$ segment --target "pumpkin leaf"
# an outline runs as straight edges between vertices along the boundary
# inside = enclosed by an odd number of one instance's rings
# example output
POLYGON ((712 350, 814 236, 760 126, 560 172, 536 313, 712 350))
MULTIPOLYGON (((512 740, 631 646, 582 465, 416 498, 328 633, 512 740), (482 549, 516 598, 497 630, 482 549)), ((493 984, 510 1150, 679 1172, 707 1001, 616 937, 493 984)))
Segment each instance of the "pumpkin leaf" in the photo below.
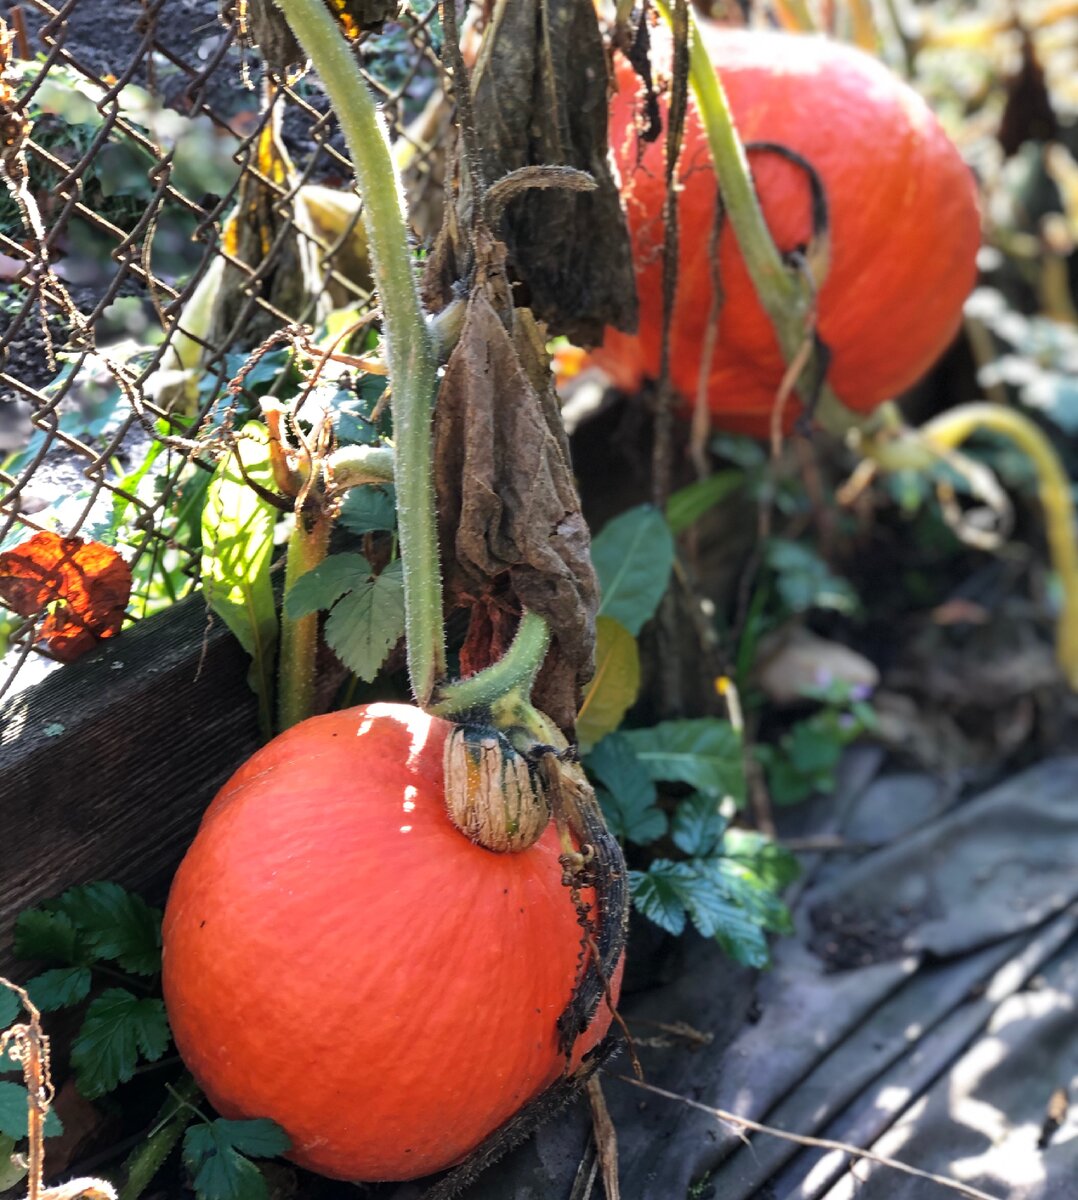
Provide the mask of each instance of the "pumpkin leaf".
POLYGON ((330 608, 344 595, 369 578, 370 570, 366 559, 358 553, 340 553, 327 556, 322 562, 296 579, 284 598, 284 608, 289 618, 298 619, 317 611, 330 608))
POLYGON ((726 822, 720 814, 715 798, 698 793, 679 803, 674 815, 671 828, 671 837, 679 849, 689 856, 707 856, 714 853, 726 827, 726 822))
POLYGON ((91 983, 91 973, 88 967, 82 966, 52 968, 32 979, 26 986, 31 999, 41 1012, 46 1013, 74 1006, 87 998, 91 983))
POLYGON ((602 783, 597 793, 610 830, 616 837, 640 844, 647 844, 663 836, 667 829, 667 815, 656 805, 657 791, 654 783, 641 768, 631 746, 621 733, 613 733, 602 740, 586 758, 585 764, 590 773, 602 783))
POLYGON ((592 561, 600 583, 601 601, 598 613, 618 621, 635 637, 645 623, 652 618, 668 585, 674 559, 674 543, 667 521, 659 510, 648 504, 630 509, 608 522, 593 540, 591 548, 592 561))
POLYGON ((163 1056, 171 1039, 163 1001, 152 997, 138 998, 125 989, 115 988, 104 991, 90 1003, 82 1028, 72 1043, 71 1059, 80 1092, 89 1100, 105 1094, 132 1077, 140 1057, 153 1062, 163 1056))
MULTIPOLYGON (((28 1137, 28 1094, 25 1086, 15 1082, 0 1081, 0 1135, 17 1140, 28 1137)), ((54 1111, 50 1110, 45 1119, 44 1128, 45 1136, 54 1136, 63 1133, 63 1126, 54 1111)))
POLYGON ((403 583, 402 566, 399 558, 377 576, 369 577, 335 604, 325 624, 325 641, 348 668, 362 680, 369 681, 374 679, 390 651, 404 634, 403 583))
POLYGON ((673 493, 668 499, 665 511, 668 525, 672 534, 676 536, 692 526, 697 520, 745 483, 745 474, 736 468, 716 472, 708 477, 693 482, 673 493))
POLYGON ((352 533, 361 535, 370 532, 395 530, 396 526, 396 512, 395 489, 391 484, 381 485, 368 484, 350 489, 342 505, 337 521, 352 533))
POLYGON ((212 1122, 190 1126, 184 1136, 183 1158, 199 1200, 266 1200, 268 1191, 265 1180, 257 1166, 248 1159, 245 1154, 268 1156, 286 1151, 290 1144, 289 1139, 273 1122, 266 1120, 244 1121, 228 1121, 219 1118, 212 1122))
POLYGON ((577 738, 583 753, 618 728, 626 712, 636 699, 639 692, 641 676, 639 652, 635 638, 625 627, 611 617, 599 616, 596 623, 596 662, 595 673, 584 695, 576 723, 577 738))
POLYGON ((629 731, 625 734, 643 770, 653 781, 684 782, 710 797, 732 796, 737 803, 744 803, 745 785, 740 738, 728 721, 711 718, 697 718, 667 721, 647 729, 629 731))
POLYGON ((271 732, 274 655, 278 627, 270 576, 275 514, 272 505, 247 484, 243 474, 266 487, 273 488, 268 431, 259 422, 248 422, 239 433, 235 449, 220 462, 209 485, 202 517, 202 552, 201 571, 206 600, 213 612, 222 619, 253 660, 248 680, 259 701, 260 721, 265 735, 271 732))

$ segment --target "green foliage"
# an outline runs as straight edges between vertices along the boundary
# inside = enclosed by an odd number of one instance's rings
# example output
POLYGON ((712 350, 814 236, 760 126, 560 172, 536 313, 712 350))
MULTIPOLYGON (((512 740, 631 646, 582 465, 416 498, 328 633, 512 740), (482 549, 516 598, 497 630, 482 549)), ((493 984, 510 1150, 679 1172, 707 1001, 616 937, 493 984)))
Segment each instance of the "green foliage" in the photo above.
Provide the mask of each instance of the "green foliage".
POLYGON ((396 527, 396 507, 395 488, 391 485, 372 485, 368 484, 350 489, 342 505, 338 518, 339 524, 350 532, 358 535, 379 531, 394 531, 396 527))
POLYGON ((184 1137, 183 1159, 200 1200, 267 1200, 268 1192, 264 1177, 248 1156, 268 1157, 285 1152, 289 1147, 290 1141, 280 1128, 269 1120, 232 1121, 219 1118, 211 1122, 195 1124, 189 1127, 184 1137))
POLYGON ((21 1009, 21 1003, 17 994, 6 987, 0 986, 0 1030, 6 1029, 18 1019, 21 1009))
POLYGON ((675 535, 682 533, 708 512, 740 488, 745 483, 745 474, 742 470, 728 469, 719 471, 692 483, 672 494, 667 502, 666 517, 671 532, 675 535))
POLYGON ((739 805, 745 801, 745 786, 740 738, 728 721, 711 718, 694 718, 667 721, 647 729, 628 731, 625 735, 633 749, 640 767, 651 780, 685 783, 712 797, 731 796, 739 805))
POLYGON ((631 509, 610 521, 592 541, 592 561, 599 579, 601 594, 599 613, 617 621, 635 636, 654 614, 667 587, 674 562, 674 544, 670 529, 662 513, 653 507, 645 505, 631 509))
POLYGON ((814 549, 803 543, 773 537, 765 544, 765 562, 775 574, 778 593, 790 613, 803 613, 813 609, 828 609, 847 614, 855 613, 860 605, 857 596, 849 582, 835 575, 814 549))
POLYGON ((266 426, 249 421, 238 435, 235 449, 220 462, 209 487, 202 517, 202 580, 208 606, 223 620, 253 660, 248 680, 259 701, 260 721, 267 738, 271 731, 274 657, 278 624, 270 576, 276 518, 274 507, 248 484, 248 478, 272 491, 274 484, 266 426))
MULTIPOLYGON (((21 1084, 0 1080, 0 1135, 15 1140, 20 1140, 28 1136, 28 1090, 21 1084)), ((54 1112, 50 1110, 44 1124, 44 1132, 46 1136, 56 1136, 63 1132, 62 1124, 54 1112)))
POLYGON ((584 753, 619 726, 627 711, 637 698, 641 679, 640 657, 636 640, 626 628, 611 617, 599 616, 596 623, 595 672, 583 699, 577 718, 576 729, 579 746, 584 753))
POLYGON ((655 785, 641 769, 631 743, 624 734, 615 732, 604 738, 585 759, 587 770, 600 782, 597 791, 610 831, 618 838, 645 845, 664 836, 668 826, 667 814, 657 806, 658 791, 655 785))
POLYGON ((104 1095, 132 1077, 140 1059, 152 1062, 162 1057, 168 1047, 170 1036, 163 1000, 155 997, 137 997, 125 989, 113 988, 102 993, 89 1004, 82 1028, 72 1044, 71 1059, 80 1093, 90 1099, 104 1095))

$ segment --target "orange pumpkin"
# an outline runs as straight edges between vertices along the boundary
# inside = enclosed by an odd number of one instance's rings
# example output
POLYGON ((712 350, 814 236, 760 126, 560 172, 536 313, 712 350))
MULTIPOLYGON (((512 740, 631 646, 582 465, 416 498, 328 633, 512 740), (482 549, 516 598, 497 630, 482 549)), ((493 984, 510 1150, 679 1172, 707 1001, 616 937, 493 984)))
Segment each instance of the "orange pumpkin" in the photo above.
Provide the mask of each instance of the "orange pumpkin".
MULTIPOLYGON (((947 346, 960 325, 963 302, 975 280, 980 227, 974 179, 923 99, 878 61, 860 50, 817 36, 706 27, 701 31, 743 142, 776 142, 809 160, 822 182, 830 213, 831 263, 818 298, 818 332, 832 353, 828 382, 849 408, 865 412, 912 384, 947 346)), ((610 136, 630 228, 640 304, 638 335, 609 330, 593 358, 622 390, 631 391, 659 373, 662 320, 662 263, 665 136, 648 145, 638 135, 643 89, 627 62, 620 60, 610 118, 610 136)), ((719 244, 718 271, 724 298, 707 383, 708 403, 717 425, 765 435, 785 367, 778 346, 726 219, 719 244)), ((691 99, 679 168, 679 283, 672 329, 671 383, 687 405, 696 397, 713 294, 711 239, 715 219, 716 185, 707 141, 691 99)), ((783 255, 807 245, 812 231, 809 182, 803 169, 772 151, 749 151, 753 179, 772 236, 783 255)), ((669 38, 656 29, 655 65, 669 71, 669 38)), ((665 135, 666 97, 661 102, 665 135)))
MULTIPOLYGON (((412 1179, 454 1164, 550 1083, 568 1066, 557 1042, 556 1023, 573 994, 582 936, 558 859, 559 846, 553 825, 525 852, 496 854, 474 845, 449 822, 443 800, 443 749, 451 724, 404 705, 374 704, 307 720, 275 739, 239 769, 214 800, 173 883, 164 920, 164 990, 170 1020, 181 1055, 215 1107, 228 1117, 271 1117, 291 1136, 293 1161, 331 1177, 367 1181, 412 1179)), ((604 1005, 572 1051, 572 1066, 606 1033, 611 1017, 604 1005)))

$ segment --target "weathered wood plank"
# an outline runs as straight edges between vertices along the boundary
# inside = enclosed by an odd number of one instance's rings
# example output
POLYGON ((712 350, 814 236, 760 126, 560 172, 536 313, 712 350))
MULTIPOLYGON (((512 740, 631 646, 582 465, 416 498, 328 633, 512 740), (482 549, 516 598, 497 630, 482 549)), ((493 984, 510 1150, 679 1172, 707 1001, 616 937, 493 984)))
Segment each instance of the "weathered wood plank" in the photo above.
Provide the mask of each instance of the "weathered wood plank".
POLYGON ((21 908, 76 884, 106 877, 159 901, 205 807, 225 779, 259 744, 256 703, 246 684, 247 661, 240 647, 219 621, 208 627, 204 601, 198 595, 132 627, 93 655, 48 676, 41 684, 0 704, 0 970, 10 968, 12 923, 21 908))

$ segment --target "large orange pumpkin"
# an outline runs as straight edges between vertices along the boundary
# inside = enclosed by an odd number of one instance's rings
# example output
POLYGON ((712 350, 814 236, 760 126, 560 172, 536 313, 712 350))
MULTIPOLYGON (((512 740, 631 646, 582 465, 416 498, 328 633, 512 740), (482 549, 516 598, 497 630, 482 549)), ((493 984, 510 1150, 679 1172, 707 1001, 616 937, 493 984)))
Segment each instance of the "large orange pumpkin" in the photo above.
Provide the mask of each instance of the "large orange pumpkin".
MULTIPOLYGON (((846 406, 865 412, 912 384, 944 349, 958 330, 963 302, 975 281, 979 220, 973 177, 924 101, 877 60, 854 48, 817 36, 705 27, 702 35, 726 93, 742 141, 779 143, 811 162, 824 186, 830 214, 831 265, 818 299, 818 332, 832 353, 829 381, 846 406)), ((621 59, 610 117, 610 136, 630 228, 640 304, 639 335, 609 331, 593 359, 627 392, 659 374, 662 319, 662 264, 665 136, 648 145, 637 133, 643 89, 627 62, 621 59)), ((785 368, 770 324, 755 294, 728 220, 721 235, 718 268, 724 298, 707 384, 709 406, 718 425, 755 434, 765 434, 785 368)), ((679 284, 672 331, 672 384, 686 404, 696 396, 713 294, 712 236, 717 188, 705 135, 691 99, 681 160, 679 284)), ((784 255, 806 245, 812 230, 809 182, 802 169, 771 151, 749 151, 753 178, 772 237, 784 255)), ((669 70, 669 39, 657 29, 654 62, 669 70)))
MULTIPOLYGON (((455 1163, 562 1073, 566 1065, 555 1027, 573 992, 582 942, 576 912, 562 878, 554 827, 525 852, 496 854, 474 845, 449 822, 443 801, 443 749, 451 724, 404 705, 374 704, 307 720, 269 743, 238 770, 212 803, 172 885, 164 920, 164 990, 170 1020, 182 1057, 216 1108, 228 1117, 271 1117, 290 1135, 294 1162, 336 1178, 372 1181, 416 1178, 455 1163)), ((611 1017, 603 1007, 573 1050, 573 1064, 606 1033, 611 1017)))

